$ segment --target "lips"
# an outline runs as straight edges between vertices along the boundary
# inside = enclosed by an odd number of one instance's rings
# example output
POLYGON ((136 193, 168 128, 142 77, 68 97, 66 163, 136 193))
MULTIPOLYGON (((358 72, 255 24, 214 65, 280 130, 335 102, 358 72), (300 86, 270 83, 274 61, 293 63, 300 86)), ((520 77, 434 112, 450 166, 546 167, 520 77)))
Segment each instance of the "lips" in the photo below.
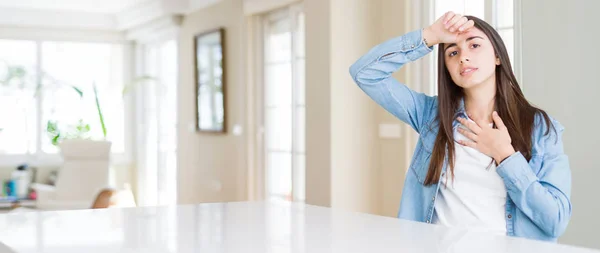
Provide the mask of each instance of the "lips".
POLYGON ((467 67, 469 68, 465 68, 461 70, 460 74, 461 76, 465 76, 470 74, 476 71, 477 70, 479 69, 477 68, 467 67))

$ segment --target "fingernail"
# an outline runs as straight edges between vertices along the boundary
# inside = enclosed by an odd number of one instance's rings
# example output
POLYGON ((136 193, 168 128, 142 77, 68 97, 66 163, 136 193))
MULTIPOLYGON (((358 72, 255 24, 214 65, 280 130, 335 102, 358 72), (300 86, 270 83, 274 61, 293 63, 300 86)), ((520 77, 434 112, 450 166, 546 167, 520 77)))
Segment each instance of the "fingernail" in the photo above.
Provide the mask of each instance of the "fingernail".
POLYGON ((460 29, 459 27, 459 31, 463 31, 463 30, 462 26, 460 29))

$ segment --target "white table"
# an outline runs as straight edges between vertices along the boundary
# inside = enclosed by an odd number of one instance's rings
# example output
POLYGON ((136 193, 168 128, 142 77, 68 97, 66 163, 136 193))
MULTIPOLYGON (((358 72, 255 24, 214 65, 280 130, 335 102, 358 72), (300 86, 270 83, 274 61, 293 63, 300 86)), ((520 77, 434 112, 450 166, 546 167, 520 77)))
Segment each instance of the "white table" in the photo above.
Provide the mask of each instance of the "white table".
POLYGON ((518 252, 549 253, 553 252, 570 253, 599 252, 591 250, 544 242, 470 232, 464 230, 377 216, 306 205, 274 202, 238 202, 179 206, 44 212, 13 213, 0 215, 0 241, 8 246, 0 247, 0 252, 96 252, 100 253, 127 252, 151 253, 156 252, 177 252, 181 253, 202 252, 243 252, 247 253, 280 252, 308 252, 312 253, 329 252, 351 253, 360 252, 518 252))

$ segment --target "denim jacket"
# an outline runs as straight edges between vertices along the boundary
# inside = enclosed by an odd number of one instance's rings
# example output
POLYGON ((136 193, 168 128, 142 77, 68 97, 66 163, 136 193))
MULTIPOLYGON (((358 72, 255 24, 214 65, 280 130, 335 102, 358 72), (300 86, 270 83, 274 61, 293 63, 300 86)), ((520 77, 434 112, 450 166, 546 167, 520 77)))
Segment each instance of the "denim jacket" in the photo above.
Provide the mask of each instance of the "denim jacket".
MULTIPOLYGON (((382 107, 418 132, 419 137, 404 184, 398 218, 430 223, 433 215, 441 177, 435 185, 423 186, 438 129, 436 118, 438 102, 437 96, 430 96, 416 92, 394 79, 391 75, 405 64, 419 59, 432 51, 434 47, 428 47, 423 43, 422 30, 416 30, 377 45, 356 61, 350 68, 351 77, 367 95, 382 107)), ((532 139, 532 157, 529 161, 518 151, 501 162, 497 167, 497 172, 504 182, 507 190, 507 198, 505 212, 507 235, 549 241, 555 241, 564 232, 571 217, 571 175, 568 157, 564 154, 562 138, 563 126, 551 117, 551 121, 556 131, 551 130, 548 135, 544 135, 548 127, 540 115, 536 115, 532 139)), ((455 117, 465 117, 464 104, 462 99, 455 117)), ((447 163, 444 161, 442 173, 446 173, 447 163)), ((453 126, 457 126, 458 122, 455 118, 453 126)))

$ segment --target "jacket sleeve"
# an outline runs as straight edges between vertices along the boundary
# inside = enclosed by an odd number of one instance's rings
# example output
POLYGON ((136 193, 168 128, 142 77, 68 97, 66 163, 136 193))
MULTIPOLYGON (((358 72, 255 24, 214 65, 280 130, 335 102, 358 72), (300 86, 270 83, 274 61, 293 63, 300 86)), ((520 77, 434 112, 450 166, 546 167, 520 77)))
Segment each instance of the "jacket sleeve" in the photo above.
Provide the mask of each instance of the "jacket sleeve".
POLYGON ((570 200, 571 188, 571 172, 568 158, 563 149, 562 133, 565 129, 555 120, 553 124, 555 131, 551 128, 548 135, 544 135, 542 130, 541 143, 544 147, 541 169, 537 174, 533 172, 524 156, 519 151, 505 159, 497 168, 497 173, 502 177, 510 197, 517 207, 548 235, 558 237, 564 233, 571 216, 571 204, 570 200))
POLYGON ((408 33, 402 36, 390 39, 374 47, 364 55, 357 60, 350 68, 350 74, 357 85, 373 100, 389 112, 401 120, 409 125, 418 132, 421 128, 422 124, 427 120, 428 114, 436 99, 421 93, 416 92, 394 79, 391 75, 405 64, 409 62, 414 61, 424 56, 433 50, 433 47, 428 47, 423 43, 422 34, 422 30, 419 29, 408 33))

